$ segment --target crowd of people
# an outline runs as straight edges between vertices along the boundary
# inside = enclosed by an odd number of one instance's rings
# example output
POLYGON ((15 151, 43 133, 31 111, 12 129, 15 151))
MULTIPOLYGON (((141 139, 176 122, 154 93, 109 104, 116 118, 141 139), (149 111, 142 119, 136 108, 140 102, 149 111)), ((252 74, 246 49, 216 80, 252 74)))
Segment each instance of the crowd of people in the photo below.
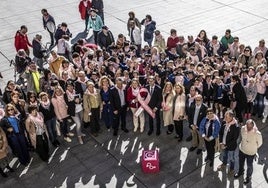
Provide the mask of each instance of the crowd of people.
POLYGON ((2 168, 12 169, 7 164, 7 145, 11 148, 13 154, 18 157, 21 164, 26 165, 29 161, 29 148, 37 152, 42 160, 47 161, 49 157, 49 142, 56 147, 60 146, 59 136, 62 135, 64 141, 71 142, 74 135, 69 129, 69 120, 73 121, 76 125, 76 135, 79 143, 83 145, 83 128, 89 128, 92 135, 96 137, 104 131, 113 130, 113 135, 117 136, 120 128, 123 132, 128 133, 130 129, 141 134, 147 129, 148 136, 152 135, 155 129, 158 137, 164 129, 167 135, 175 134, 175 138, 180 142, 185 138, 184 133, 188 130, 187 141, 191 141, 190 153, 194 151, 199 155, 205 145, 207 153, 206 159, 213 168, 215 152, 220 151, 222 163, 217 170, 221 170, 229 164, 229 173, 238 178, 244 174, 244 163, 247 158, 247 171, 244 183, 250 183, 253 171, 253 160, 259 148, 262 144, 262 136, 253 119, 261 118, 265 124, 268 114, 268 77, 267 68, 268 52, 263 39, 259 41, 259 45, 253 49, 239 41, 239 37, 231 35, 231 30, 227 29, 221 38, 215 35, 209 38, 205 30, 201 30, 196 37, 179 35, 175 29, 170 29, 170 35, 166 40, 162 35, 151 15, 146 15, 142 21, 135 17, 135 13, 131 10, 127 24, 128 37, 120 33, 116 38, 104 23, 103 6, 102 0, 82 0, 78 7, 81 14, 81 19, 85 20, 85 32, 93 30, 94 43, 87 43, 85 39, 79 39, 76 43, 71 45, 69 41, 72 35, 65 22, 61 23, 52 33, 48 27, 48 23, 56 25, 54 19, 46 9, 42 9, 44 28, 48 30, 51 38, 51 53, 48 59, 49 69, 44 68, 44 52, 41 35, 37 34, 31 44, 27 36, 27 28, 24 24, 15 35, 16 59, 16 69, 20 76, 20 81, 27 80, 26 91, 11 80, 7 84, 3 94, 3 100, 6 105, 1 112, 0 133, 0 147, 1 169, 1 175, 6 176, 2 168), (126 122, 127 110, 131 111, 133 122, 126 122), (33 48, 34 59, 30 57, 29 47, 33 48), (100 120, 103 120, 104 128, 102 128, 100 120), (147 116, 149 125, 145 126, 147 116))

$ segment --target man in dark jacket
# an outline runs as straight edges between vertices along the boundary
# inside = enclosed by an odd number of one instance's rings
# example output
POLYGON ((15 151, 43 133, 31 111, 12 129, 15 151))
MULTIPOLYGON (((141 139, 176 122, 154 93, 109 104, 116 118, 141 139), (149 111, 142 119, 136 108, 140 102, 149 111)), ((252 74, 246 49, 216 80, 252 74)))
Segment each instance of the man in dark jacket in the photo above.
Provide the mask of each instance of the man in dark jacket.
POLYGON ((190 149, 189 150, 190 152, 196 150, 194 149, 198 148, 196 153, 199 154, 202 152, 202 148, 204 144, 204 141, 201 134, 199 132, 199 127, 201 122, 204 117, 206 117, 207 107, 203 102, 203 99, 201 95, 199 94, 198 93, 195 97, 195 102, 191 104, 190 108, 189 109, 188 116, 189 128, 191 129, 192 137, 192 145, 190 149))
POLYGON ((112 33, 107 26, 103 26, 102 29, 103 30, 98 33, 97 42, 97 43, 100 47, 102 49, 108 49, 108 47, 113 44, 114 44, 115 41, 114 40, 113 34, 112 33))
MULTIPOLYGON (((160 122, 161 124, 160 117, 160 111, 162 100, 162 90, 159 86, 155 84, 155 77, 150 75, 148 79, 149 85, 146 86, 146 88, 149 92, 151 96, 150 100, 148 104, 148 105, 151 109, 155 115, 156 123, 156 135, 159 136, 161 132, 160 131, 160 122)), ((153 123, 154 119, 150 114, 149 116, 149 128, 148 135, 150 136, 153 132, 153 123)))
POLYGON ((111 89, 111 96, 110 101, 112 110, 114 115, 113 124, 114 131, 113 135, 116 136, 118 135, 118 130, 120 122, 121 120, 121 128, 125 133, 129 132, 127 128, 126 127, 126 114, 127 110, 126 95, 126 89, 123 85, 123 81, 119 78, 117 78, 116 81, 116 86, 111 89))
POLYGON ((32 42, 33 50, 34 60, 40 69, 43 70, 43 62, 44 52, 46 51, 43 47, 41 42, 42 36, 40 34, 36 34, 36 35, 32 42))
POLYGON ((218 170, 223 170, 226 166, 228 162, 230 166, 229 174, 236 173, 238 173, 239 164, 238 163, 238 157, 237 140, 239 136, 240 130, 239 131, 239 126, 232 111, 227 111, 225 114, 224 121, 222 124, 219 135, 219 140, 222 151, 220 159, 221 159, 222 163, 218 168, 218 170))

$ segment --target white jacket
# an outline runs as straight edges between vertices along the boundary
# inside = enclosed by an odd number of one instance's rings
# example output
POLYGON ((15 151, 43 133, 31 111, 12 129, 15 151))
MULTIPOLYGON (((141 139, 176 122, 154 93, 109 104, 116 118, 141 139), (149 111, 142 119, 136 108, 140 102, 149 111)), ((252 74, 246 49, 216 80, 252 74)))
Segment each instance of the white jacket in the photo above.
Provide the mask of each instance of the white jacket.
POLYGON ((137 45, 141 45, 142 41, 141 32, 139 28, 135 26, 135 28, 134 28, 132 33, 131 28, 130 31, 130 41, 131 39, 132 36, 131 36, 133 33, 134 44, 137 45))

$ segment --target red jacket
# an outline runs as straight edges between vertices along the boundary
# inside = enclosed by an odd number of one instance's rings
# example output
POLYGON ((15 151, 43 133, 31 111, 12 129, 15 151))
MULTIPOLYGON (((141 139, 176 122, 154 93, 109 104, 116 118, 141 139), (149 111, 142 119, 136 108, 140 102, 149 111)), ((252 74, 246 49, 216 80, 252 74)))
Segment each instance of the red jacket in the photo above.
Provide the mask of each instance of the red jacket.
MULTIPOLYGON (((134 96, 132 92, 132 87, 129 87, 127 90, 127 95, 126 99, 128 104, 129 104, 129 107, 136 108, 137 108, 141 106, 139 102, 134 102, 132 101, 138 97, 136 96, 134 96)), ((145 98, 147 95, 147 93, 145 92, 140 92, 141 97, 145 98)))
POLYGON ((179 42, 179 38, 177 37, 176 37, 173 39, 172 37, 168 37, 167 43, 167 47, 169 51, 171 48, 175 48, 176 47, 178 42, 179 42))
POLYGON ((17 31, 15 37, 15 45, 16 51, 21 50, 19 49, 24 49, 26 52, 29 48, 27 47, 30 46, 32 47, 31 43, 30 43, 26 34, 23 35, 20 31, 17 31))
POLYGON ((87 7, 85 7, 83 0, 81 0, 78 7, 79 8, 80 16, 81 14, 81 19, 85 20, 87 11, 89 11, 91 7, 91 2, 88 0, 87 3, 87 7))

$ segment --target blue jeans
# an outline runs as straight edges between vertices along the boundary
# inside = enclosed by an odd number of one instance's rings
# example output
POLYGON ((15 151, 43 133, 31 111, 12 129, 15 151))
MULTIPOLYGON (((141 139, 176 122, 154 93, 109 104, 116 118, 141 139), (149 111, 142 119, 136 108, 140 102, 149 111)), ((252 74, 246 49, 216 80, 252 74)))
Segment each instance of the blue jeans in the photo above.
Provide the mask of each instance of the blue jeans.
POLYGON ((49 134, 49 138, 52 144, 56 139, 57 138, 56 125, 56 117, 55 117, 51 119, 46 121, 45 124, 47 126, 48 134, 49 134))
POLYGON ((254 113, 256 113, 260 118, 263 114, 264 106, 264 95, 259 93, 258 92, 254 102, 254 113))
POLYGON ((246 176, 249 177, 251 177, 253 172, 253 162, 255 155, 248 155, 244 153, 241 151, 239 151, 239 172, 241 175, 244 171, 244 164, 246 159, 247 161, 247 172, 246 176))
POLYGON ((238 173, 239 167, 239 161, 238 150, 238 146, 236 149, 232 151, 225 149, 222 151, 220 159, 223 163, 225 165, 229 164, 229 166, 230 170, 234 170, 235 173, 238 173))

